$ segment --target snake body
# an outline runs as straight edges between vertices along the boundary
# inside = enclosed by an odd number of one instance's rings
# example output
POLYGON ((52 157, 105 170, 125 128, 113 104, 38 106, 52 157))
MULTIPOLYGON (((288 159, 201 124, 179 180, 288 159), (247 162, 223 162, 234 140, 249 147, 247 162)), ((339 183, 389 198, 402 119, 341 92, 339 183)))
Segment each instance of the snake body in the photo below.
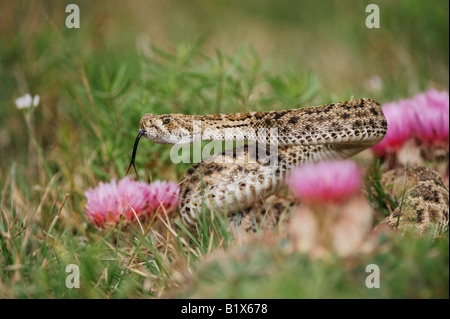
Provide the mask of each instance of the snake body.
POLYGON ((381 141, 385 136, 387 129, 387 123, 379 103, 368 97, 345 102, 306 108, 278 111, 204 115, 169 114, 162 115, 145 114, 140 123, 141 131, 145 131, 143 136, 157 143, 164 144, 190 143, 201 140, 222 141, 248 141, 249 144, 216 154, 189 168, 180 186, 179 210, 183 223, 188 226, 195 226, 199 210, 203 208, 229 213, 251 207, 254 203, 265 199, 283 189, 285 177, 292 168, 304 163, 337 158, 347 158, 381 141))

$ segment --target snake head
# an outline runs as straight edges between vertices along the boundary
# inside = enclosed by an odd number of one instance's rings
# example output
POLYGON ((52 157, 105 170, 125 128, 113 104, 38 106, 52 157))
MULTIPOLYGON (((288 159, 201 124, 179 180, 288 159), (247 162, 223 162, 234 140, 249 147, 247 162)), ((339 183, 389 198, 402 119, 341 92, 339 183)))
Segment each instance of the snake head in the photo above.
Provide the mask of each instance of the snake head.
POLYGON ((161 115, 145 114, 140 121, 140 130, 144 130, 145 132, 143 136, 158 144, 184 144, 192 142, 192 132, 193 122, 188 115, 178 114, 167 114, 161 115))

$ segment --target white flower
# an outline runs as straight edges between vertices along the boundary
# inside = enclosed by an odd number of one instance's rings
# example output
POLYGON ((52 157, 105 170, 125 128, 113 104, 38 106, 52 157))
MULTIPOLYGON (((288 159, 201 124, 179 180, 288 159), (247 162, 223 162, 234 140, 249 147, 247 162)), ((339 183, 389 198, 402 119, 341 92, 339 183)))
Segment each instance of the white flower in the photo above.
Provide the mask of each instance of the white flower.
POLYGON ((40 99, 39 95, 35 95, 33 99, 33 107, 37 107, 39 103, 40 99))
POLYGON ((377 75, 375 75, 365 81, 364 83, 365 89, 369 90, 370 91, 378 91, 382 89, 384 84, 382 79, 377 75))
POLYGON ((39 95, 36 95, 32 98, 30 94, 25 94, 24 96, 20 97, 15 100, 16 107, 19 109, 29 108, 33 106, 34 107, 38 106, 40 99, 39 95))

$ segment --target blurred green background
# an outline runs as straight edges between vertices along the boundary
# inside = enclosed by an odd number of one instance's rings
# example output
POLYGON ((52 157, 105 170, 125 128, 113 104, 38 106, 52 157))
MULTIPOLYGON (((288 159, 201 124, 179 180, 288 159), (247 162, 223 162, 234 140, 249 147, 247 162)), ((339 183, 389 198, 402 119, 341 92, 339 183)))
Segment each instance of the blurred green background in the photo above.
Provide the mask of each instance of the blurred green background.
MULTIPOLYGON (((214 56, 216 50, 233 55, 243 46, 253 48, 261 61, 270 63, 269 70, 276 73, 289 71, 293 75, 313 74, 320 86, 318 103, 328 102, 332 99, 347 99, 353 96, 371 96, 382 101, 410 96, 431 86, 440 89, 449 89, 449 21, 448 16, 449 2, 445 0, 425 1, 420 0, 384 1, 287 1, 248 0, 214 1, 201 0, 187 1, 0 1, 0 168, 5 169, 12 160, 25 161, 27 156, 27 137, 24 133, 23 118, 14 105, 14 99, 26 93, 39 94, 41 98, 41 109, 36 116, 38 127, 37 137, 46 150, 59 143, 61 125, 73 130, 84 131, 83 123, 76 123, 73 109, 80 109, 72 97, 76 95, 87 108, 87 102, 75 88, 83 85, 83 73, 114 75, 122 66, 130 88, 143 86, 141 57, 151 54, 147 46, 151 44, 170 50, 202 41, 201 52, 214 56), (81 13, 81 29, 67 29, 65 25, 65 6, 73 2, 79 5, 81 13), (381 29, 367 29, 365 8, 370 2, 380 6, 381 29)), ((127 108, 137 110, 138 115, 150 111, 141 105, 131 104, 127 108)), ((152 87, 147 87, 148 92, 152 95, 152 87)), ((136 122, 127 125, 138 127, 136 122)), ((190 105, 195 111, 196 105, 190 105)))
MULTIPOLYGON (((174 296, 171 288, 187 287, 177 281, 182 273, 192 275, 198 261, 213 249, 224 250, 231 241, 223 230, 204 237, 197 254, 190 255, 190 246, 156 245, 156 233, 149 233, 145 238, 117 241, 115 230, 105 233, 88 226, 83 215, 85 200, 84 191, 102 181, 124 177, 141 116, 145 113, 210 113, 283 109, 348 100, 352 97, 372 97, 382 103, 411 96, 428 88, 449 90, 449 4, 448 0, 346 1, 231 0, 97 1, 1 0, 0 8, 0 297, 99 297, 174 296), (66 265, 74 262, 83 266, 83 289, 69 291, 64 284, 66 265), (15 99, 27 93, 40 95, 40 104, 31 114, 16 108, 15 99), (80 6, 81 29, 67 29, 65 7, 72 2, 80 6), (381 23, 380 29, 366 29, 366 4, 379 4, 381 23), (128 257, 135 258, 139 252, 139 258, 130 264, 128 257)), ((248 263, 245 258, 236 268, 230 258, 231 278, 223 277, 214 262, 206 273, 226 279, 222 283, 233 283, 232 278, 241 278, 248 289, 237 295, 214 287, 217 296, 248 298, 263 293, 263 297, 311 297, 307 291, 292 292, 291 274, 298 274, 298 280, 316 288, 315 298, 325 296, 448 298, 448 236, 441 241, 436 253, 433 242, 399 237, 390 250, 383 250, 377 258, 390 271, 389 288, 376 292, 361 288, 352 273, 339 265, 302 266, 304 257, 279 259, 277 244, 266 253, 266 243, 252 250, 256 259, 248 263), (267 265, 259 274, 260 283, 247 274, 267 265), (275 284, 271 289, 261 289, 268 281, 275 284)), ((142 180, 163 179, 180 181, 188 164, 174 165, 169 158, 170 147, 142 140, 135 162, 142 180)), ((183 296, 212 297, 201 275, 196 286, 183 296)))

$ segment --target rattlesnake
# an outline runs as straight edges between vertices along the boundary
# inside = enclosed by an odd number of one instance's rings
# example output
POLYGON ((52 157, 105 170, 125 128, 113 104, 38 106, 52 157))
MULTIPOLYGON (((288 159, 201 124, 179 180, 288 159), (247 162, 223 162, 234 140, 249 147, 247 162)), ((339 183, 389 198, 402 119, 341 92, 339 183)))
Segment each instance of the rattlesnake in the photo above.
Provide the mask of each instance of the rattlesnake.
POLYGON ((199 212, 204 206, 208 209, 228 213, 244 210, 276 193, 284 187, 284 180, 291 168, 305 163, 328 159, 349 157, 381 141, 387 132, 387 123, 380 105, 372 99, 364 98, 340 103, 281 111, 257 112, 209 115, 197 115, 169 114, 163 115, 145 114, 140 122, 140 133, 135 145, 141 135, 159 144, 191 143, 202 140, 227 141, 246 141, 250 143, 215 155, 189 168, 180 186, 179 210, 183 223, 188 226, 194 226, 199 212))
POLYGON ((398 167, 384 173, 381 179, 381 183, 387 194, 389 195, 400 204, 389 216, 376 227, 376 229, 390 228, 391 229, 398 229, 404 232, 411 230, 420 235, 433 232, 435 236, 443 233, 448 229, 449 217, 449 191, 439 173, 430 168, 424 167, 398 167))

